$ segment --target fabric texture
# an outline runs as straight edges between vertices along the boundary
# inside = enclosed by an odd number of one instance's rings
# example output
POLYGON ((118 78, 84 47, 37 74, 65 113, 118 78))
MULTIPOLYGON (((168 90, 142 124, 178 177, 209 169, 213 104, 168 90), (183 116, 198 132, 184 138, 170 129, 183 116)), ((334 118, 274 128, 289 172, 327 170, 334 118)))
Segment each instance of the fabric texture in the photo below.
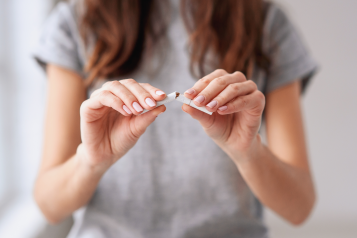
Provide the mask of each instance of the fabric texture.
MULTIPOLYGON (((250 190, 232 161, 204 132, 199 123, 181 110, 181 104, 175 101, 167 105, 167 111, 156 119, 130 151, 106 172, 88 205, 75 213, 75 223, 68 237, 73 238, 94 238, 109 237, 137 238, 141 237, 154 238, 199 238, 222 237, 259 238, 268 237, 268 232, 263 220, 263 207, 250 190)), ((296 30, 283 12, 273 4, 269 8, 266 17, 263 49, 273 59, 269 75, 255 66, 252 79, 257 83, 259 89, 268 93, 295 80, 308 80, 316 70, 317 65, 308 53, 296 30)), ((75 2, 58 4, 47 21, 41 39, 35 53, 36 60, 45 68, 47 64, 55 64, 84 75, 83 70, 86 60, 84 47, 78 31, 78 19, 75 2)), ((144 58, 137 72, 115 79, 133 78, 139 82, 147 82, 169 93, 176 91, 183 92, 192 86, 197 80, 189 73, 189 55, 187 51, 187 34, 179 14, 178 0, 171 0, 173 11, 168 34, 169 44, 160 68, 155 75, 148 72, 147 68, 156 58, 144 58)), ((89 92, 101 86, 104 81, 99 81, 89 92)))

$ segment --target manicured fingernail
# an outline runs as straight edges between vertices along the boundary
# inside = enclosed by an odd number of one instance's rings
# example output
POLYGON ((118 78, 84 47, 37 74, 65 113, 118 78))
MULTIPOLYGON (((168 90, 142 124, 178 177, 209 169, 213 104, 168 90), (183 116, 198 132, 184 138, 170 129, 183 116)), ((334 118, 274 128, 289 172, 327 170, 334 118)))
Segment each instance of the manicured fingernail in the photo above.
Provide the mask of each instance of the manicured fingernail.
POLYGON ((213 107, 217 106, 217 101, 212 101, 205 106, 207 106, 211 108, 215 108, 213 107))
POLYGON ((137 112, 139 112, 143 111, 143 108, 136 102, 135 101, 132 105, 137 112))
POLYGON ((223 106, 219 108, 218 109, 218 110, 223 111, 227 110, 228 107, 227 106, 223 106))
POLYGON ((151 107, 157 106, 156 105, 156 103, 150 98, 146 98, 145 101, 147 104, 148 105, 151 107))
POLYGON ((132 113, 129 108, 125 105, 123 105, 123 108, 125 111, 126 112, 129 114, 133 114, 132 113))
POLYGON ((203 102, 205 98, 204 97, 203 95, 200 95, 193 100, 199 103, 203 102))
POLYGON ((156 91, 156 94, 159 95, 163 95, 166 94, 162 91, 156 91))
POLYGON ((190 94, 194 94, 195 92, 195 90, 193 89, 187 89, 189 90, 185 91, 185 93, 190 94))

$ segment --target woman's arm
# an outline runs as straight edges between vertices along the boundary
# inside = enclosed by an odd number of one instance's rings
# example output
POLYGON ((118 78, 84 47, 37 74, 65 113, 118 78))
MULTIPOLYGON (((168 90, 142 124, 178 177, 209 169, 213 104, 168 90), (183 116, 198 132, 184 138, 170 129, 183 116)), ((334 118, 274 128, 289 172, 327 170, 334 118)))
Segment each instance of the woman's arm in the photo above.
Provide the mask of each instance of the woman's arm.
POLYGON ((255 194, 260 200, 264 204, 294 224, 301 224, 307 217, 311 211, 315 201, 315 195, 314 188, 310 172, 305 141, 303 123, 300 106, 300 83, 298 81, 274 91, 267 95, 266 100, 266 125, 269 148, 266 147, 259 142, 255 152, 248 158, 235 160, 240 171, 245 180, 255 194))
POLYGON ((146 129, 156 118, 159 114, 165 111, 165 106, 156 107, 156 102, 165 98, 165 93, 149 84, 140 84, 132 79, 108 82, 92 94, 90 99, 85 100, 85 87, 81 78, 75 73, 50 64, 48 68, 49 87, 43 158, 34 191, 35 199, 48 220, 53 223, 58 222, 88 202, 96 188, 100 179, 106 170, 134 146, 136 142, 146 129), (151 110, 140 116, 143 109, 151 110))
POLYGON ((258 133, 265 104, 265 98, 252 81, 246 79, 242 73, 238 72, 230 74, 223 70, 217 70, 198 81, 192 88, 186 91, 186 97, 193 99, 197 106, 206 106, 207 110, 215 113, 210 116, 184 104, 183 110, 199 121, 208 135, 228 154, 235 163, 246 182, 261 202, 294 224, 299 224, 307 218, 313 206, 315 199, 315 195, 307 159, 300 106, 300 87, 298 81, 274 91, 267 95, 266 116, 268 136, 270 149, 262 144, 258 133))
POLYGON ((80 133, 80 107, 85 98, 85 89, 82 78, 77 74, 71 71, 52 65, 48 65, 47 69, 48 77, 48 98, 43 151, 43 155, 41 164, 34 190, 34 196, 39 206, 48 220, 53 223, 57 222, 69 215, 75 210, 85 204, 91 196, 99 180, 100 176, 94 174, 87 170, 85 166, 81 166, 76 152, 78 147, 81 142, 80 133), (89 186, 82 186, 86 184, 89 186))

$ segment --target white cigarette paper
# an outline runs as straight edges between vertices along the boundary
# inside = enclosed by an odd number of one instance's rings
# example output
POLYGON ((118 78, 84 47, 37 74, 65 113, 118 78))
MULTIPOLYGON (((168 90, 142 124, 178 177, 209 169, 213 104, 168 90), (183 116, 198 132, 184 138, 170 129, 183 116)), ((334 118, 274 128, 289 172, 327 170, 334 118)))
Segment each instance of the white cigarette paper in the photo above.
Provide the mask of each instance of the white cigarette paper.
MULTIPOLYGON (((178 92, 174 92, 169 94, 168 94, 165 99, 161 100, 162 101, 157 101, 156 106, 155 108, 168 103, 174 101, 175 99, 179 94, 178 92)), ((142 113, 140 115, 145 113, 149 111, 150 110, 144 109, 142 113)))
POLYGON ((210 115, 212 115, 212 112, 208 111, 205 107, 199 107, 195 105, 193 101, 180 94, 178 95, 180 96, 176 97, 177 102, 178 101, 181 102, 190 106, 197 109, 210 115))

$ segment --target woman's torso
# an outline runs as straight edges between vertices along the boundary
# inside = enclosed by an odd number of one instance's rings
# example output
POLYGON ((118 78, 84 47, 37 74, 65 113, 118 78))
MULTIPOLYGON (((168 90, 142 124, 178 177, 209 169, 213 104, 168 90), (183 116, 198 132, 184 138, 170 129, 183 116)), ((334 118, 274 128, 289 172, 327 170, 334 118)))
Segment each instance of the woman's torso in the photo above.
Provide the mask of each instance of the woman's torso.
MULTIPOLYGON (((204 132, 199 123, 181 110, 181 103, 175 101, 167 105, 167 111, 158 117, 129 152, 107 171, 88 205, 75 213, 75 223, 68 237, 90 238, 111 237, 151 237, 156 238, 165 237, 255 237, 260 238, 267 237, 267 230, 262 221, 262 207, 241 176, 236 166, 230 159, 204 132)), ((263 91, 271 91, 298 78, 306 78, 314 72, 316 65, 306 52, 296 33, 281 11, 272 5, 268 11, 264 29, 267 34, 263 40, 263 47, 273 59, 269 79, 259 67, 254 68, 252 79, 257 83, 259 89, 263 91)), ((145 57, 137 72, 116 79, 133 78, 139 82, 146 82, 169 93, 174 91, 183 92, 197 81, 189 71, 189 54, 187 48, 188 37, 178 10, 178 0, 172 0, 172 20, 167 33, 169 46, 163 49, 165 57, 145 57), (154 74, 149 66, 158 64, 162 66, 154 74)), ((78 14, 75 2, 59 4, 51 16, 35 57, 41 64, 52 63, 76 71, 81 75, 87 59, 83 44, 78 29, 78 14)), ((104 81, 99 82, 89 89, 88 94, 100 86, 104 81)))
MULTIPOLYGON (((256 199, 240 175, 236 166, 224 152, 205 134, 199 123, 181 110, 182 104, 176 101, 167 105, 167 111, 158 117, 139 140, 137 144, 104 175, 95 193, 87 207, 77 215, 74 227, 69 237, 156 237, 265 237, 266 229, 262 222, 262 207, 256 199)), ((174 91, 183 92, 192 86, 198 80, 191 75, 189 68, 189 55, 187 49, 187 41, 188 37, 178 11, 178 6, 173 5, 172 20, 168 30, 169 45, 164 51, 164 58, 156 57, 146 57, 136 72, 119 78, 133 78, 139 82, 147 82, 169 93, 174 91), (156 73, 149 71, 147 65, 156 64, 151 61, 163 63, 156 73)), ((100 82, 92 90, 99 87, 100 82)))

